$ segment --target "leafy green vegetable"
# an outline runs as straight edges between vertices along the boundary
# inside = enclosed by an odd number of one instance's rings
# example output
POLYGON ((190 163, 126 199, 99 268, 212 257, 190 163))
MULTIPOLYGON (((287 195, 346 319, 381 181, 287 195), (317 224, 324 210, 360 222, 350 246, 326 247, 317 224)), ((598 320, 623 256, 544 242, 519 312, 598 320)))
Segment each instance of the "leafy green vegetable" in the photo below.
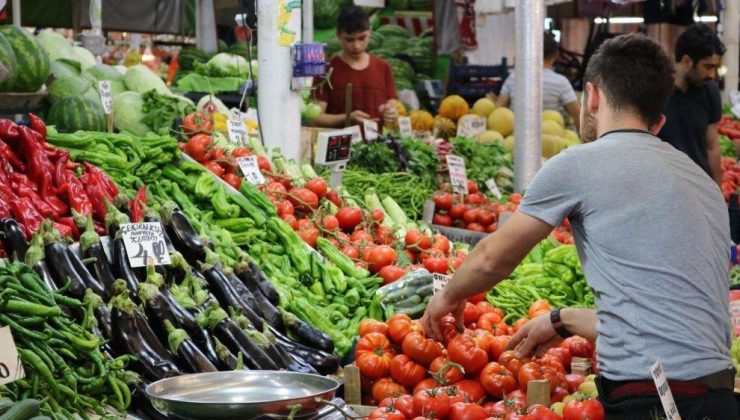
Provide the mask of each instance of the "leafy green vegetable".
POLYGON ((420 178, 423 184, 432 187, 437 184, 437 172, 439 168, 439 159, 436 150, 431 146, 421 141, 410 139, 403 139, 401 143, 408 159, 408 171, 414 174, 420 178))
POLYGON ((187 114, 195 111, 195 106, 191 103, 186 102, 178 97, 163 95, 154 90, 150 90, 143 94, 143 104, 142 108, 143 116, 142 122, 152 128, 153 131, 162 135, 168 134, 174 120, 187 114))
POLYGON ((137 136, 143 136, 152 130, 143 121, 144 117, 143 108, 144 102, 142 96, 135 92, 125 92, 113 98, 112 108, 114 124, 117 129, 128 132, 137 136))
POLYGON ((730 157, 737 160, 738 157, 735 152, 735 146, 732 140, 730 140, 727 136, 721 135, 719 137, 721 156, 726 157, 730 157))
POLYGON ((487 144, 483 144, 479 143, 474 139, 460 137, 450 140, 453 148, 451 153, 464 158, 466 163, 467 177, 481 186, 489 179, 494 179, 501 190, 506 193, 510 193, 513 185, 511 181, 513 177, 513 165, 512 156, 498 142, 487 144))
POLYGON ((348 169, 364 170, 373 173, 380 174, 390 172, 396 172, 400 169, 396 159, 395 153, 382 142, 359 142, 352 145, 351 152, 351 158, 348 164, 348 169))
POLYGON ((196 73, 189 73, 178 80, 177 85, 180 90, 190 92, 211 92, 215 93, 226 92, 231 92, 238 91, 244 80, 243 78, 233 77, 212 77, 206 76, 196 73))
MULTIPOLYGON (((194 66, 196 72, 204 76, 221 77, 237 77, 245 80, 249 75, 250 65, 245 58, 237 55, 226 53, 218 53, 205 64, 196 62, 194 66)), ((254 59, 252 63, 252 71, 256 73, 257 69, 257 64, 254 59)))
POLYGON ((155 74, 147 67, 141 64, 139 64, 129 68, 126 72, 124 79, 127 88, 141 94, 153 89, 162 94, 170 94, 171 92, 164 82, 159 76, 155 74))

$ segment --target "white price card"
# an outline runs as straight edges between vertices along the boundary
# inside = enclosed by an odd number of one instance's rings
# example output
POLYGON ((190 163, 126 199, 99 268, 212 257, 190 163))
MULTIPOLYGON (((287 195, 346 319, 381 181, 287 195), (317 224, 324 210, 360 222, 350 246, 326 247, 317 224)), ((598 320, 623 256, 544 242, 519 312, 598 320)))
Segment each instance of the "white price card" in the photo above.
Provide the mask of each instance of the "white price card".
POLYGON ((436 294, 443 289, 444 289, 451 279, 449 276, 443 274, 437 273, 433 273, 433 294, 436 294))
POLYGON ((477 135, 482 133, 486 131, 487 127, 487 119, 483 117, 474 117, 476 118, 471 118, 467 120, 468 129, 469 135, 477 135))
POLYGON ((494 196, 495 198, 500 199, 501 199, 502 195, 494 179, 491 178, 486 181, 485 184, 489 190, 494 196))
POLYGON ((240 121, 241 123, 242 119, 242 114, 239 109, 235 108, 231 108, 230 110, 229 117, 230 120, 240 121))
POLYGON ((145 267, 149 264, 158 265, 169 265, 171 262, 164 238, 163 231, 163 225, 159 222, 146 222, 142 223, 128 223, 120 225, 120 230, 122 234, 125 247, 130 265, 134 268, 141 267, 145 267))
POLYGON ((411 121, 410 117, 400 117, 398 122, 399 128, 400 133, 403 138, 413 138, 413 130, 411 121))
POLYGON ((368 141, 376 140, 378 137, 378 125, 376 121, 366 119, 363 121, 365 137, 365 140, 368 141))
POLYGON ((105 114, 110 114, 112 111, 112 99, 111 86, 109 81, 98 81, 98 88, 102 103, 105 114))
POLYGON ((361 130, 359 125, 354 125, 347 128, 351 133, 352 139, 351 138, 352 143, 361 142, 363 138, 362 135, 362 130, 361 130))
POLYGON ((740 105, 740 91, 733 91, 729 93, 730 103, 730 104, 734 106, 736 105, 740 105))
POLYGON ((240 157, 236 159, 245 178, 249 182, 254 185, 259 185, 265 183, 265 179, 260 170, 256 156, 247 156, 245 157, 240 157))
POLYGON ((241 120, 235 120, 231 119, 227 121, 227 125, 229 137, 232 143, 243 144, 247 142, 247 136, 244 125, 241 120))
POLYGON ((13 339, 10 327, 7 326, 0 328, 0 385, 4 385, 25 377, 25 373, 13 339))
POLYGON ((740 118, 740 102, 739 102, 731 108, 731 112, 733 113, 736 118, 740 118))
POLYGON ((667 380, 660 358, 659 357, 649 370, 654 381, 662 404, 668 420, 680 420, 681 418, 667 380))
POLYGON ((467 176, 464 158, 454 155, 447 154, 446 159, 453 192, 465 195, 468 194, 467 176))

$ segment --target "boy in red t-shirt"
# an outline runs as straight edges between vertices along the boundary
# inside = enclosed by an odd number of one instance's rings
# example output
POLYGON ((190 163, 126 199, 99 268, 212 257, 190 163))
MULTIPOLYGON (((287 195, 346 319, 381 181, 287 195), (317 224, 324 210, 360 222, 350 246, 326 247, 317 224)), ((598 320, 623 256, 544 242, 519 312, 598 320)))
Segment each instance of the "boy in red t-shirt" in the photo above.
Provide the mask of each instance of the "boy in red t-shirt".
POLYGON ((343 50, 330 60, 327 71, 332 68, 330 83, 322 83, 323 79, 317 79, 314 84, 319 87, 314 91, 314 98, 318 100, 322 110, 322 114, 313 121, 313 125, 325 127, 344 127, 346 116, 346 93, 348 84, 352 84, 352 101, 351 124, 361 124, 364 119, 375 120, 389 126, 396 122, 398 114, 394 101, 397 97, 393 76, 389 64, 381 58, 370 55, 366 50, 370 36, 370 23, 367 14, 358 6, 348 6, 342 9, 337 22, 337 35, 343 50))

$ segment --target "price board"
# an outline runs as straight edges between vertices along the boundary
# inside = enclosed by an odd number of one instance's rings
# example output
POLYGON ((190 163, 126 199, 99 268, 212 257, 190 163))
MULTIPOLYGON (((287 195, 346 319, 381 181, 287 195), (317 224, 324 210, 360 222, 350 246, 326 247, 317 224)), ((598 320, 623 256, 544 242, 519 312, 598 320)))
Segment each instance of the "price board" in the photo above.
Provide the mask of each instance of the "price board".
POLYGON ((145 267, 149 264, 158 265, 168 265, 172 263, 164 240, 163 225, 159 222, 145 222, 143 223, 130 223, 122 224, 120 228, 128 258, 130 265, 134 268, 141 267, 145 267))
POLYGON ((467 177, 465 162, 463 158, 455 155, 448 154, 446 157, 450 179, 453 191, 460 194, 466 195, 468 194, 467 177))
POLYGON ((8 384, 26 376, 9 326, 4 327, 0 328, 0 385, 8 384))
POLYGON ((247 181, 254 185, 260 185, 265 183, 265 179, 260 170, 256 156, 238 157, 236 160, 244 176, 247 181))
POLYGON ((112 111, 112 99, 111 86, 109 81, 106 80, 98 82, 98 88, 101 99, 102 105, 105 113, 109 115, 112 111))

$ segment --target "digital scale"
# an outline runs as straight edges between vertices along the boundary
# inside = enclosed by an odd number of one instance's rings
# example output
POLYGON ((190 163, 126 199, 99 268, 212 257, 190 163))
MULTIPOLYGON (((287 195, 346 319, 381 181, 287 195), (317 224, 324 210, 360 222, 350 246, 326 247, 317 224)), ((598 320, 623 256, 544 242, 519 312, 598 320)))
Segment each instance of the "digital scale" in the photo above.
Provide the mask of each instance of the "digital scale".
POLYGON ((344 129, 330 132, 322 132, 318 134, 317 141, 316 152, 314 160, 314 164, 318 165, 331 166, 330 187, 335 188, 341 184, 342 176, 350 157, 350 153, 353 136, 353 129, 344 129))

